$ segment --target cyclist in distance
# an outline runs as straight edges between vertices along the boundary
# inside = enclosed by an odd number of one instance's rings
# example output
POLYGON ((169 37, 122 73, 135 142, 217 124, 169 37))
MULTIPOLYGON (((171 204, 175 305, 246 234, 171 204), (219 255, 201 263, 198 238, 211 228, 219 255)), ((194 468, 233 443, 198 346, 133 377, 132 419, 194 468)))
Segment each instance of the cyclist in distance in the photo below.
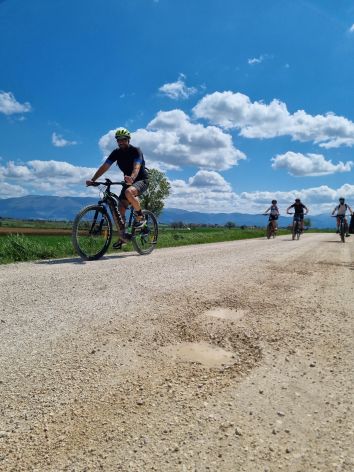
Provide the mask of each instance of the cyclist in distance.
POLYGON ((286 212, 289 214, 292 214, 288 211, 293 208, 294 209, 293 226, 294 229, 295 220, 301 221, 300 222, 300 226, 301 232, 303 232, 304 226, 304 214, 306 215, 308 212, 308 208, 301 202, 300 198, 296 198, 294 203, 287 208, 286 212))
POLYGON ((353 215, 353 211, 348 204, 345 203, 345 198, 341 197, 339 199, 339 205, 336 206, 333 211, 332 214, 333 216, 336 212, 337 220, 337 233, 339 233, 340 219, 341 216, 344 216, 344 223, 345 227, 346 237, 349 237, 350 235, 348 231, 348 223, 346 218, 345 217, 346 211, 349 210, 350 214, 353 215))
POLYGON ((267 214, 269 211, 269 221, 273 222, 272 223, 274 233, 275 232, 277 231, 277 221, 279 217, 280 213, 277 204, 277 200, 272 200, 271 205, 264 213, 267 214))
MULTIPOLYGON (((125 183, 119 196, 119 211, 125 224, 125 215, 127 207, 131 204, 135 211, 136 217, 135 228, 140 228, 144 226, 145 222, 141 208, 139 199, 137 197, 147 190, 148 186, 148 173, 145 167, 145 162, 141 149, 130 144, 131 134, 126 128, 118 128, 115 133, 115 137, 118 147, 112 151, 106 160, 97 170, 91 180, 86 181, 86 186, 91 186, 98 179, 115 163, 123 173, 125 183)), ((119 224, 120 235, 120 239, 112 246, 119 249, 126 240, 124 237, 124 227, 119 224)))

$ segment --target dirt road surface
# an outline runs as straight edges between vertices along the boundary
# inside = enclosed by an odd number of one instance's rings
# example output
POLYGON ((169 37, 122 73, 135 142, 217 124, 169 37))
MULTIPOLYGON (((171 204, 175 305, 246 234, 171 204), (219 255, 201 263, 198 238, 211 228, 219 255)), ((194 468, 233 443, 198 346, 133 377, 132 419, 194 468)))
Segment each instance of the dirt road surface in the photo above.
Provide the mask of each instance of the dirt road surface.
POLYGON ((131 253, 117 254, 96 262, 84 263, 77 259, 0 266, 0 470, 5 471, 135 471, 169 471, 330 472, 354 470, 353 372, 354 236, 343 245, 334 234, 306 234, 297 242, 286 236, 270 240, 259 239, 159 250, 145 257, 131 253))

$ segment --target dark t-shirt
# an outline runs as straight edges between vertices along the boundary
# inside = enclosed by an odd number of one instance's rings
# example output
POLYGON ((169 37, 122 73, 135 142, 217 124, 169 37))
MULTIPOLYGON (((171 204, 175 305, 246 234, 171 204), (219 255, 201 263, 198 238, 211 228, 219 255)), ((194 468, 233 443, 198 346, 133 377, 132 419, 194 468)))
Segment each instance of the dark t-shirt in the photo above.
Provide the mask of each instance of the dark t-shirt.
POLYGON ((295 203, 291 205, 290 208, 294 208, 295 215, 303 215, 304 213, 304 209, 306 208, 304 204, 300 203, 295 203))
POLYGON ((145 163, 144 159, 143 154, 140 148, 129 145, 129 147, 125 149, 118 148, 112 151, 106 160, 106 163, 112 164, 116 162, 117 165, 124 174, 129 176, 132 174, 134 167, 137 163, 141 165, 140 169, 135 181, 144 180, 148 179, 148 174, 145 167, 145 163))

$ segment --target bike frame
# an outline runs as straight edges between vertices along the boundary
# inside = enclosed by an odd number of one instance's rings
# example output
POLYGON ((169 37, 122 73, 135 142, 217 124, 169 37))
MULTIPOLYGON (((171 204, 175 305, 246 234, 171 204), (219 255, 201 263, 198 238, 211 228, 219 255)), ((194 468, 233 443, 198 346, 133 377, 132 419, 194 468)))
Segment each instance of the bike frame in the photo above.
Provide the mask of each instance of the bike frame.
POLYGON ((102 206, 109 215, 107 208, 109 208, 112 218, 116 225, 118 230, 123 231, 127 227, 131 227, 133 219, 133 209, 130 205, 127 209, 130 209, 130 213, 128 221, 128 225, 125 223, 119 210, 119 197, 114 193, 110 189, 111 185, 120 185, 124 186, 125 182, 112 182, 107 178, 105 184, 96 182, 97 186, 100 185, 105 185, 106 187, 104 193, 103 198, 98 201, 98 204, 102 206))

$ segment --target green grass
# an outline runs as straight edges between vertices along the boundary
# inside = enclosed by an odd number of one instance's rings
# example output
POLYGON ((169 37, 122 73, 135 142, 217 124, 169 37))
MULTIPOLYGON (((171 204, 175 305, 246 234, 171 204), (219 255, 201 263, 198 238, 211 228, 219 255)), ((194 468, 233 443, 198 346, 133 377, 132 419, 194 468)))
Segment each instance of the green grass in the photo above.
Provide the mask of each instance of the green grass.
MULTIPOLYGON (((14 234, 0 236, 0 264, 47 259, 55 259, 69 257, 77 257, 72 245, 70 236, 28 235, 14 234)), ((218 242, 263 237, 265 236, 265 229, 246 229, 234 228, 230 229, 222 228, 194 228, 190 230, 182 229, 174 229, 163 226, 159 228, 159 235, 157 248, 174 247, 195 244, 214 243, 218 242)), ((122 248, 125 252, 133 250, 131 242, 122 248)), ((288 234, 288 230, 279 230, 279 234, 288 234)), ((117 252, 110 249, 107 253, 117 252)), ((113 241, 117 238, 113 237, 113 241)))

